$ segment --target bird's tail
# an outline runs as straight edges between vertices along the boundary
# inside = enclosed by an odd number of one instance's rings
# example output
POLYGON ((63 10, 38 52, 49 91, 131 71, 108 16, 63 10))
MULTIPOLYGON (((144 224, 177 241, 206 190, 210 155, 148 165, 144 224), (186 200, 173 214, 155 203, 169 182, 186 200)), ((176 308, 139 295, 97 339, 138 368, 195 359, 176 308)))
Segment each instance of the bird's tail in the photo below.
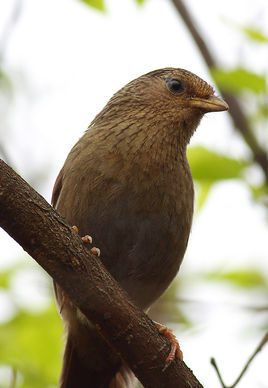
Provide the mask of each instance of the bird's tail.
POLYGON ((142 388, 142 387, 133 373, 128 366, 124 363, 123 362, 120 368, 116 373, 114 377, 110 380, 108 387, 111 388, 142 388))
POLYGON ((59 384, 59 388, 72 388, 77 387, 86 388, 87 372, 81 363, 78 356, 76 351, 69 336, 68 336, 65 348, 62 369, 59 384))
POLYGON ((92 338, 91 345, 93 345, 90 352, 88 348, 85 357, 78 351, 70 335, 68 335, 64 353, 63 364, 59 385, 60 388, 133 388, 136 384, 137 380, 131 370, 114 354, 110 348, 98 334, 92 331, 92 338), (93 346, 97 344, 97 349, 93 346), (92 355, 90 359, 89 354, 92 355))

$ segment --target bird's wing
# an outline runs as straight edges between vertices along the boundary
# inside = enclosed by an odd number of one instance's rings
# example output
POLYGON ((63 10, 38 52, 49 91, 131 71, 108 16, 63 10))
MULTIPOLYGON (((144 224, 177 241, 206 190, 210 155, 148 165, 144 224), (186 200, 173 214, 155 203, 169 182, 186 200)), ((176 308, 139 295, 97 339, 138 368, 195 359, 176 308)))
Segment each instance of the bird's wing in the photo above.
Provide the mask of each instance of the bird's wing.
POLYGON ((62 188, 63 172, 63 167, 58 175, 54 185, 51 202, 53 207, 56 207, 59 196, 62 188))

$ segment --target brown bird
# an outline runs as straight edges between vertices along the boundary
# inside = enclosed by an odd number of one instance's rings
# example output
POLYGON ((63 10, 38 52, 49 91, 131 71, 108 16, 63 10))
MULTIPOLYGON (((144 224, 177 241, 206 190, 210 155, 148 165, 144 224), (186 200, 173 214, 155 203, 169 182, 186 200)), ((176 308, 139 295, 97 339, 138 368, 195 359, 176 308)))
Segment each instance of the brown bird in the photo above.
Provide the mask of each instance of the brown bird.
MULTIPOLYGON (((113 276, 127 292, 140 308, 146 311, 160 296, 167 288, 178 271, 186 249, 192 222, 194 192, 191 174, 186 155, 187 144, 205 113, 228 110, 228 105, 215 95, 212 87, 194 74, 183 69, 165 68, 148 73, 130 82, 115 94, 100 113, 95 118, 84 135, 72 149, 56 181, 53 193, 52 202, 58 211, 72 225, 76 225, 81 235, 91 234, 95 245, 100 248, 103 263, 113 276)), ((92 324, 67 300, 59 287, 55 285, 57 302, 61 308, 67 336, 60 387, 69 388, 128 387, 130 383, 128 379, 129 370, 98 334, 92 324)))

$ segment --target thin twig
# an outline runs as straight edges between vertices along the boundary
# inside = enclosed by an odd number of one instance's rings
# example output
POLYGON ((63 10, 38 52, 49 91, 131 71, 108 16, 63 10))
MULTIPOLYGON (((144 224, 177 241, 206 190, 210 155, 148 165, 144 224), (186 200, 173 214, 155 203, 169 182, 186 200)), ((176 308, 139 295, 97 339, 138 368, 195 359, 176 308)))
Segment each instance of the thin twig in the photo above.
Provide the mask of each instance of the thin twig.
POLYGON ((233 384, 229 386, 225 385, 225 383, 224 383, 220 372, 216 362, 215 358, 211 358, 211 363, 215 369, 216 372, 221 384, 223 388, 234 388, 239 382, 243 376, 253 360, 256 356, 262 349, 264 345, 268 342, 268 332, 266 332, 260 343, 256 349, 250 357, 243 368, 241 372, 233 384))
POLYGON ((227 387, 224 382, 222 378, 221 374, 217 365, 215 358, 211 358, 211 360, 210 361, 213 366, 214 367, 218 377, 223 388, 227 388, 227 387))
MULTIPOLYGON (((258 142, 242 109, 236 97, 233 95, 225 91, 218 85, 217 85, 220 92, 229 106, 229 113, 232 119, 234 126, 243 138, 251 150, 255 161, 259 164, 265 176, 266 183, 268 186, 268 157, 265 151, 258 142)), ((171 0, 191 34, 196 44, 210 71, 218 67, 218 63, 217 62, 201 34, 199 29, 197 29, 197 23, 193 19, 185 5, 183 0, 171 0)))

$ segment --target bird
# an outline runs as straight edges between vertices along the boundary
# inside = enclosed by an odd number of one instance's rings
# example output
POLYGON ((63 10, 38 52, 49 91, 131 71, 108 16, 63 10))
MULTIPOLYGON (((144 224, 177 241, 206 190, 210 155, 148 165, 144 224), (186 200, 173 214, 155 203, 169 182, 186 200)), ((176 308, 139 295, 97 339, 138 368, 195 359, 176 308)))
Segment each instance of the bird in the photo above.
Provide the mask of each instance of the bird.
MULTIPOLYGON (((208 83, 193 73, 183 69, 170 67, 152 71, 133 80, 116 92, 92 122, 70 152, 55 182, 51 203, 70 225, 75 225, 81 237, 90 234, 95 244, 100 250, 102 263, 138 306, 145 311, 164 293, 178 272, 187 246, 192 223, 194 204, 194 186, 186 154, 187 145, 204 115, 209 112, 226 111, 228 106, 208 83)), ((95 387, 124 388, 132 386, 131 371, 117 353, 110 348, 91 323, 68 299, 61 288, 55 283, 56 298, 66 330, 66 342, 59 387, 64 388, 82 388, 95 387)))

